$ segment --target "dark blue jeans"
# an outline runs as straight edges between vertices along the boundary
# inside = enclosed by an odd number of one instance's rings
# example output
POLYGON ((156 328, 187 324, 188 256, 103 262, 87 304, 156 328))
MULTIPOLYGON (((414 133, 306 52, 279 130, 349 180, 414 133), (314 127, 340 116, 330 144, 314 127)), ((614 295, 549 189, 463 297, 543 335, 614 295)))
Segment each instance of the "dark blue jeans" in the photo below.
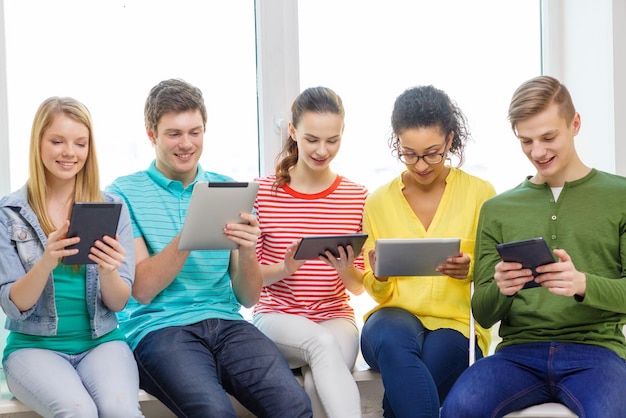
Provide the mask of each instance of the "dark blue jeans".
MULTIPOLYGON (((401 417, 439 417, 440 399, 443 400, 458 377, 469 365, 469 340, 459 332, 449 329, 440 329, 432 331, 425 328, 417 317, 404 309, 394 308, 383 308, 372 314, 364 324, 361 339, 361 348, 365 361, 374 369, 380 371, 385 391, 383 402, 384 416, 388 418, 401 417)), ((481 350, 476 348, 476 358, 482 358, 481 350)))
POLYGON ((135 351, 140 377, 140 386, 161 401, 179 417, 237 417, 227 393, 231 394, 243 405, 258 417, 312 417, 309 399, 289 368, 284 358, 272 341, 251 324, 243 320, 208 319, 192 325, 166 328, 152 332, 142 339, 135 351))
POLYGON ((581 418, 623 418, 626 414, 626 361, 611 350, 592 345, 554 342, 520 344, 503 348, 494 354, 477 362, 460 377, 443 405, 442 417, 458 418, 473 417, 480 418, 501 417, 511 412, 537 404, 552 402, 562 403, 581 418))

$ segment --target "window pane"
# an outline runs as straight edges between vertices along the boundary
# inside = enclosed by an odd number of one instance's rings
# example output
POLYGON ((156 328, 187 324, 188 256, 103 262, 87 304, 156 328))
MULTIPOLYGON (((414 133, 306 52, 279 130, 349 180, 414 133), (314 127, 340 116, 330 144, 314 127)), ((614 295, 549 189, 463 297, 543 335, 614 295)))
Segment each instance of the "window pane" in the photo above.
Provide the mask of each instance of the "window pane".
POLYGON ((24 184, 28 175, 28 148, 32 119, 39 104, 50 95, 72 96, 86 104, 92 113, 103 187, 119 176, 146 168, 155 155, 146 134, 143 119, 144 101, 151 87, 163 79, 182 78, 201 88, 207 104, 208 119, 202 163, 203 168, 227 174, 238 180, 250 180, 258 174, 258 149, 254 1, 205 1, 127 0, 88 1, 80 0, 4 1, 6 23, 9 125, 12 191, 24 184))
POLYGON ((356 0, 299 0, 299 20, 301 87, 324 85, 334 89, 342 97, 346 110, 346 125, 341 151, 333 164, 336 171, 373 189, 400 173, 404 167, 391 156, 387 141, 391 133, 390 118, 395 98, 407 88, 423 84, 431 84, 447 92, 466 114, 474 141, 467 147, 465 170, 491 181, 499 192, 519 184, 524 176, 533 172, 532 167, 523 156, 506 119, 509 101, 514 90, 523 81, 541 73, 540 28, 540 5, 538 1, 514 0, 504 2, 497 0, 476 1, 456 0, 427 1, 423 0, 390 0, 382 2, 364 2, 356 0))

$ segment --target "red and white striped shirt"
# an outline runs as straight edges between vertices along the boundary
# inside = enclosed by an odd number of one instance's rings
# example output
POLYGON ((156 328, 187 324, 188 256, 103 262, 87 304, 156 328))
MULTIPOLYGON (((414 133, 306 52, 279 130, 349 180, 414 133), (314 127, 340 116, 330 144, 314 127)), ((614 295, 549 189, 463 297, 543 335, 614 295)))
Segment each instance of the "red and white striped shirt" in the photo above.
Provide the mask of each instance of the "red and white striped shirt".
MULTIPOLYGON (((363 208, 368 192, 366 188, 340 176, 333 183, 328 189, 316 194, 302 194, 285 185, 276 190, 272 188, 276 178, 273 174, 265 178, 255 180, 260 184, 254 208, 259 221, 261 233, 256 246, 258 260, 263 266, 283 262, 287 246, 306 235, 321 235, 352 234, 361 232, 363 208)), ((313 321, 319 321, 335 318, 354 318, 354 312, 349 303, 350 298, 336 270, 319 260, 307 260, 303 266, 290 276, 262 289, 260 300, 255 306, 254 313, 285 313, 301 315, 313 321)), ((355 266, 363 270, 363 258, 361 254, 355 261, 355 266)))

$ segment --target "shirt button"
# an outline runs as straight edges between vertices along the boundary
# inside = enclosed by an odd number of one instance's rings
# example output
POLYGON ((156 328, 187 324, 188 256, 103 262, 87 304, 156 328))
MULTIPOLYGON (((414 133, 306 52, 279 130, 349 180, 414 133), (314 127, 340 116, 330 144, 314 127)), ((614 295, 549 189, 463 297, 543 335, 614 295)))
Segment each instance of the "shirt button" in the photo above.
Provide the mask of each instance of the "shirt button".
POLYGON ((18 235, 18 236, 20 240, 24 240, 27 236, 26 232, 24 231, 20 231, 18 235))

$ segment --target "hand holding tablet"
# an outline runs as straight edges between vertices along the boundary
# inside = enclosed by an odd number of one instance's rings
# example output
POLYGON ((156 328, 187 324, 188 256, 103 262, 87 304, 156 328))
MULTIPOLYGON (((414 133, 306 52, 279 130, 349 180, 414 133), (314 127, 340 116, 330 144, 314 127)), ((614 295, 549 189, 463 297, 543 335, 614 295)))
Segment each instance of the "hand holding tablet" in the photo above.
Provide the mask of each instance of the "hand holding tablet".
MULTIPOLYGON (((532 274, 535 278, 538 274, 535 269, 539 266, 552 263, 556 261, 552 252, 545 241, 542 237, 512 242, 504 243, 495 246, 503 261, 510 262, 518 262, 522 264, 522 268, 532 270, 532 274)), ((533 280, 525 284, 524 289, 541 286, 533 280)))
POLYGON ((376 261, 374 274, 378 277, 407 276, 440 276, 444 274, 436 270, 437 266, 447 261, 449 257, 457 256, 460 252, 460 238, 406 238, 402 239, 376 239, 376 261))
POLYGON ((313 235, 303 237, 295 251, 294 258, 296 260, 318 259, 321 256, 325 256, 325 252, 329 251, 337 258, 339 258, 338 247, 343 247, 352 246, 356 258, 360 252, 368 234, 341 234, 339 235, 313 235))
POLYGON ((237 244, 225 236, 223 232, 224 226, 229 223, 246 223, 239 216, 241 212, 252 213, 254 203, 258 189, 258 183, 252 182, 197 182, 194 186, 178 247, 181 250, 230 250, 238 248, 237 244))

